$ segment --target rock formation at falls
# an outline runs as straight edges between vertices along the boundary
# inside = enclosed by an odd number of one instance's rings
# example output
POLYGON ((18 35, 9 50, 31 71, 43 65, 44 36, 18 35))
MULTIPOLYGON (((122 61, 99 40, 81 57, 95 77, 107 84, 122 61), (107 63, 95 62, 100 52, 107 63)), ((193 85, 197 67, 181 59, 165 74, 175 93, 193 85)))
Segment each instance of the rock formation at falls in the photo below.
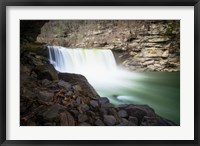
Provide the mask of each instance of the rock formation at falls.
POLYGON ((155 20, 147 21, 149 20, 141 21, 129 21, 125 20, 119 21, 106 20, 92 21, 87 21, 82 20, 78 21, 51 21, 47 23, 43 26, 41 30, 41 34, 37 38, 38 42, 46 43, 50 45, 55 45, 67 47, 72 48, 91 48, 108 49, 112 50, 115 54, 117 60, 120 65, 129 70, 136 71, 154 71, 171 72, 180 70, 180 31, 179 27, 180 27, 179 21, 168 20, 164 21, 155 20))

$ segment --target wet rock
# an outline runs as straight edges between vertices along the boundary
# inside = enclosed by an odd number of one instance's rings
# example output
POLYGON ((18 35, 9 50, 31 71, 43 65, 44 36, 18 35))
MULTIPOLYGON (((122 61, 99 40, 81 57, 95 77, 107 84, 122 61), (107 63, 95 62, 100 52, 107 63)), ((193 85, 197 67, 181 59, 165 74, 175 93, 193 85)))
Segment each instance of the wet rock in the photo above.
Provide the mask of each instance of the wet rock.
POLYGON ((39 114, 43 119, 48 120, 52 120, 58 117, 60 109, 61 110, 65 110, 65 107, 59 104, 56 104, 49 106, 44 110, 39 113, 39 114))
POLYGON ((155 116, 155 113, 150 107, 143 105, 134 106, 136 105, 131 105, 127 108, 126 109, 127 111, 130 116, 137 117, 139 123, 141 123, 142 120, 144 116, 151 116, 149 117, 155 116))
POLYGON ((60 120, 60 125, 63 126, 75 126, 75 121, 73 117, 69 112, 65 111, 66 112, 62 112, 59 114, 60 120))
POLYGON ((101 121, 103 120, 98 119, 95 121, 95 125, 98 126, 105 126, 105 124, 101 121))
POLYGON ((62 80, 59 80, 58 85, 63 87, 67 90, 69 90, 71 88, 71 84, 62 80))
POLYGON ((158 116, 154 117, 149 117, 145 116, 142 121, 141 126, 176 126, 176 124, 171 121, 167 120, 164 119, 158 116))
POLYGON ((51 84, 52 82, 47 79, 43 79, 42 81, 42 85, 47 86, 51 84))
POLYGON ((134 126, 138 125, 138 119, 135 117, 129 116, 128 121, 131 122, 131 125, 134 126))
POLYGON ((116 123, 120 123, 121 121, 121 119, 118 114, 115 108, 111 108, 107 111, 109 111, 109 115, 113 115, 115 117, 116 121, 116 123))
POLYGON ((90 103, 91 106, 95 108, 99 106, 98 102, 95 100, 91 100, 90 103))
POLYGON ((90 109, 88 105, 86 104, 82 104, 79 106, 82 111, 84 112, 89 110, 90 109))
POLYGON ((113 104, 109 103, 104 103, 106 104, 102 104, 101 107, 104 108, 113 108, 115 106, 113 104))
POLYGON ((127 119, 123 118, 122 119, 120 123, 121 124, 116 125, 119 126, 129 126, 129 121, 127 119))
POLYGON ((99 104, 102 105, 108 103, 109 103, 109 99, 105 97, 102 97, 98 99, 99 104))
POLYGON ((104 122, 107 126, 111 126, 115 125, 117 121, 116 120, 114 116, 110 115, 104 115, 104 122))
POLYGON ((89 83, 85 77, 81 75, 77 74, 65 73, 59 73, 58 75, 59 79, 60 79, 71 84, 76 84, 80 86, 82 90, 80 94, 81 94, 81 97, 88 97, 92 98, 97 99, 100 97, 95 90, 89 83))
POLYGON ((128 115, 127 111, 123 110, 122 110, 118 111, 119 118, 120 117, 125 118, 123 117, 128 117, 128 115))
POLYGON ((31 90, 26 88, 25 86, 21 91, 23 92, 21 94, 25 97, 32 98, 33 100, 36 96, 37 98, 37 94, 36 94, 32 91, 31 90))
POLYGON ((77 85, 73 86, 73 89, 76 91, 81 92, 82 90, 81 86, 80 85, 77 85))
POLYGON ((87 110, 87 115, 90 117, 94 118, 96 115, 96 113, 90 110, 88 112, 87 110))
POLYGON ((52 101, 54 96, 54 93, 53 93, 46 91, 39 91, 38 94, 38 99, 44 101, 49 102, 47 101, 52 101))
POLYGON ((83 114, 79 114, 78 117, 78 121, 81 122, 85 122, 87 119, 88 121, 88 119, 87 115, 83 114))
POLYGON ((45 79, 52 80, 56 80, 58 79, 58 75, 57 72, 53 66, 54 65, 48 64, 44 64, 46 65, 39 65, 35 67, 31 70, 30 74, 31 76, 34 72, 37 76, 37 79, 41 80, 45 79))
POLYGON ((78 117, 79 113, 78 110, 70 110, 70 111, 74 117, 78 117))
POLYGON ((99 111, 102 116, 109 114, 108 113, 108 111, 104 108, 100 108, 99 111))

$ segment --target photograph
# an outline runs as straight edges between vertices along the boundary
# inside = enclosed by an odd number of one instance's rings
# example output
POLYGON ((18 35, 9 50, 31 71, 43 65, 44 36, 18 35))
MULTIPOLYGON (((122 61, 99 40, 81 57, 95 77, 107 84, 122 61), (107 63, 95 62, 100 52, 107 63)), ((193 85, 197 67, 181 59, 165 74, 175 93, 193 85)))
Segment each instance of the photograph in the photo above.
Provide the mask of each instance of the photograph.
POLYGON ((19 107, 20 111, 19 120, 20 126, 181 126, 180 115, 180 51, 180 25, 181 21, 177 19, 163 20, 152 20, 104 19, 54 20, 31 20, 21 19, 19 23, 20 27, 20 103, 19 107))

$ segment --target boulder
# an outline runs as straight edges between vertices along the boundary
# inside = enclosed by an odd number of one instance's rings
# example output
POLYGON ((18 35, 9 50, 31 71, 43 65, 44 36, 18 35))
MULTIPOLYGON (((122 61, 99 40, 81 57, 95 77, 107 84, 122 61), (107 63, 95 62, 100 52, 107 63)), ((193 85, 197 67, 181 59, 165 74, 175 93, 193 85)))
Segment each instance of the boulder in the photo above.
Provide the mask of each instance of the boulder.
POLYGON ((87 115, 83 114, 79 114, 78 117, 78 121, 81 122, 85 122, 87 119, 88 121, 88 119, 87 115))
POLYGON ((48 102, 53 100, 54 94, 54 93, 46 91, 38 91, 38 99, 44 101, 48 102))
POLYGON ((59 80, 58 83, 58 85, 64 87, 67 91, 70 90, 71 86, 71 84, 62 80, 59 80))
POLYGON ((95 108, 99 107, 99 105, 97 101, 96 100, 92 100, 91 99, 90 104, 93 108, 95 108))
POLYGON ((60 123, 61 126, 75 126, 75 121, 73 117, 69 112, 66 111, 64 112, 59 113, 60 123))
POLYGON ((95 121, 95 125, 98 126, 105 126, 105 125, 102 120, 98 119, 95 121))
POLYGON ((77 74, 65 73, 59 73, 58 75, 59 79, 60 79, 71 84, 78 85, 79 85, 81 90, 78 90, 80 95, 83 97, 89 97, 93 99, 98 99, 100 97, 95 90, 89 83, 85 77, 81 75, 77 74))
POLYGON ((108 126, 114 126, 116 123, 117 122, 114 116, 110 115, 104 115, 104 123, 108 126))
POLYGON ((122 110, 118 111, 119 118, 120 117, 124 118, 129 116, 128 115, 128 114, 126 110, 122 110))
POLYGON ((58 79, 58 75, 57 72, 53 66, 54 65, 48 64, 44 64, 46 65, 39 65, 35 67, 31 70, 30 74, 31 76, 34 72, 37 76, 37 79, 41 80, 45 79, 52 80, 56 80, 58 79))
POLYGON ((105 105, 103 104, 109 103, 109 99, 105 97, 102 97, 98 99, 98 101, 100 105, 105 105))

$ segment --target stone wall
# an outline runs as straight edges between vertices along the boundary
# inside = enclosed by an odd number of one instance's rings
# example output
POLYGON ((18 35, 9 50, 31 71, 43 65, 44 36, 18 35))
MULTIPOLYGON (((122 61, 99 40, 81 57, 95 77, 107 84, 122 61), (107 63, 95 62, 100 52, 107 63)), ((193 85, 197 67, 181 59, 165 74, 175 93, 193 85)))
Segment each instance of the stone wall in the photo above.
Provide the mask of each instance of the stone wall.
POLYGON ((111 49, 114 53, 118 64, 127 69, 134 71, 159 71, 168 72, 179 71, 180 69, 180 21, 176 20, 160 20, 152 21, 120 20, 119 21, 113 20, 80 20, 76 21, 72 20, 70 21, 50 21, 44 25, 41 29, 41 34, 37 37, 37 41, 42 43, 46 43, 49 45, 58 45, 73 48, 88 48, 111 49))

